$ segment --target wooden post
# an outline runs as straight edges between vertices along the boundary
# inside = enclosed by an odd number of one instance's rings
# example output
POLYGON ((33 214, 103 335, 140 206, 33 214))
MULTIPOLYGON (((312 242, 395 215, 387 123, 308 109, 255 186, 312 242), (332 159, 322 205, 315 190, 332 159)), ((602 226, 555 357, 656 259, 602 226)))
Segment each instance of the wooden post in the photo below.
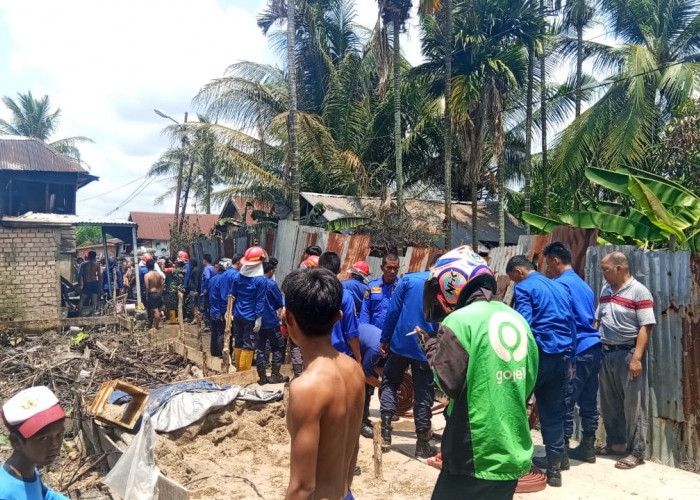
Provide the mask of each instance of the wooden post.
POLYGON ((223 365, 224 373, 231 373, 230 339, 232 318, 232 309, 234 298, 231 294, 228 298, 227 308, 225 318, 226 323, 225 327, 223 347, 223 365))
POLYGON ((382 446, 383 440, 381 436, 381 421, 378 420, 373 422, 373 453, 374 473, 374 477, 378 479, 382 479, 382 446))
POLYGON ((184 343, 184 332, 183 307, 184 297, 182 292, 178 291, 178 314, 179 334, 178 339, 184 343))

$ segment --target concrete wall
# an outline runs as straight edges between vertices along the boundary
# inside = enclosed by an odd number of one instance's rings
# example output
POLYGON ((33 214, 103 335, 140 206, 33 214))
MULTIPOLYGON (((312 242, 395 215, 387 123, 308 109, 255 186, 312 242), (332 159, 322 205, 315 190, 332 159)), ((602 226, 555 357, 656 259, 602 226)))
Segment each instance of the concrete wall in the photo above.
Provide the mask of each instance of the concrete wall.
POLYGON ((69 252, 71 244, 71 235, 74 250, 75 229, 63 227, 12 227, 0 226, 0 327, 9 323, 20 322, 26 327, 55 325, 60 318, 60 272, 69 269, 71 256, 69 252))

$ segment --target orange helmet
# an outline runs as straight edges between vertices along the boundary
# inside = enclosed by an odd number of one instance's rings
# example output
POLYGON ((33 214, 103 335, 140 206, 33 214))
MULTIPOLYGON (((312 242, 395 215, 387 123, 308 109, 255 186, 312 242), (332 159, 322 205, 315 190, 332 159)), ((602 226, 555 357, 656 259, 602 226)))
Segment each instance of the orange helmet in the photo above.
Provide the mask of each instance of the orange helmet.
POLYGON ((254 246, 247 249, 243 257, 240 262, 244 266, 254 266, 258 264, 261 264, 267 260, 267 254, 264 249, 258 246, 254 246))
POLYGON ((183 251, 179 251, 177 254, 177 259, 181 259, 185 261, 189 261, 189 256, 187 252, 183 251))
POLYGON ((363 260, 359 260, 353 265, 350 271, 352 274, 356 274, 362 277, 368 277, 370 273, 370 268, 367 262, 363 260))
POLYGON ((302 262, 300 269, 304 269, 312 267, 318 267, 319 263, 319 256, 313 255, 312 255, 302 262))

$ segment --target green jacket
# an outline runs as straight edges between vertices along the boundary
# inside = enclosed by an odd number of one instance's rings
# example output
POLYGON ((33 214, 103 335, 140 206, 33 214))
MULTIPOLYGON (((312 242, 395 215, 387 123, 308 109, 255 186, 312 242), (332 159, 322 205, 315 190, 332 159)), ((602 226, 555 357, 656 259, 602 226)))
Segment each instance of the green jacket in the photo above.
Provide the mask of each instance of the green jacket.
POLYGON ((450 399, 447 414, 447 423, 442 440, 443 470, 451 474, 471 476, 486 480, 515 480, 529 472, 533 449, 526 409, 526 401, 535 384, 538 368, 538 351, 532 332, 522 316, 500 301, 475 301, 451 314, 443 322, 436 337, 427 343, 426 348, 429 362, 433 369, 436 382, 450 399))

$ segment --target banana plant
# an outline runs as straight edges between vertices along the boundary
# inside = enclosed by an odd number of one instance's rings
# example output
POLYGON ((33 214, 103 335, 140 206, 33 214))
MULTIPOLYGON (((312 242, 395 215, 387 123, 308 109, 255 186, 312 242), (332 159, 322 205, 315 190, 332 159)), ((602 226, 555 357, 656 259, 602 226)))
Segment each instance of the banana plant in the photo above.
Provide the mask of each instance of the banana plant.
POLYGON ((673 235, 682 248, 693 250, 700 249, 700 198, 680 184, 643 170, 627 167, 610 170, 587 167, 584 173, 589 180, 618 195, 615 202, 597 200, 579 191, 578 196, 585 211, 563 213, 547 218, 532 213, 523 213, 523 221, 544 232, 550 232, 556 224, 584 228, 598 228, 603 241, 617 243, 634 243, 643 245, 666 246, 673 235))

